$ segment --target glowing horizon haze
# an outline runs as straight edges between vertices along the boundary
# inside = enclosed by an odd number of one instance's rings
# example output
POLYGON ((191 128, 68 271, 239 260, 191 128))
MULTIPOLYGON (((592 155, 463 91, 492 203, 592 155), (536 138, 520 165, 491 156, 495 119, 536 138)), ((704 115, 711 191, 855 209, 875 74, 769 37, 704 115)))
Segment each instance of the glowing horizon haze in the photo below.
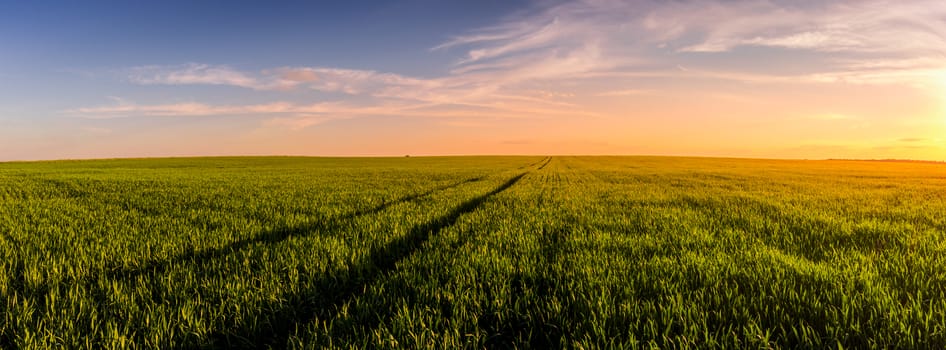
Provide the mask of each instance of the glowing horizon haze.
POLYGON ((409 0, 405 1, 353 1, 342 4, 296 1, 253 2, 247 1, 38 1, 0 3, 0 160, 223 155, 311 155, 320 156, 506 154, 594 154, 673 155, 818 159, 829 158, 946 160, 946 2, 930 0, 904 1, 789 1, 785 0, 641 1, 464 1, 409 0))

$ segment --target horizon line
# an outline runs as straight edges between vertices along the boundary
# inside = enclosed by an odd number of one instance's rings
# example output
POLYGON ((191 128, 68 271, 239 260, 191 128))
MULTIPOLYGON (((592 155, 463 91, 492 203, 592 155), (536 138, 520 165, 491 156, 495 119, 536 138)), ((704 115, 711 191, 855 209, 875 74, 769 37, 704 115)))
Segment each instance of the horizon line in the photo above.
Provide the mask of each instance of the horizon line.
POLYGON ((150 156, 109 157, 30 159, 20 159, 0 160, 0 164, 21 163, 64 162, 140 160, 188 159, 239 158, 389 158, 449 158, 454 157, 458 158, 467 157, 637 157, 723 159, 749 160, 790 161, 844 161, 867 162, 912 163, 946 164, 946 160, 898 158, 797 158, 732 156, 708 155, 658 154, 415 154, 393 155, 303 155, 281 154, 242 154, 238 155, 172 155, 150 156))

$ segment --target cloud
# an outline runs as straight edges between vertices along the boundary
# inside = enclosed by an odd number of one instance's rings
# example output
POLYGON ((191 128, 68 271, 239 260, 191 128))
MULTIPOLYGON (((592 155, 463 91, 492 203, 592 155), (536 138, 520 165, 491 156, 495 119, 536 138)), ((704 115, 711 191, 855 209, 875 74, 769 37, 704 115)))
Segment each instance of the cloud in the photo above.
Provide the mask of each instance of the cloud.
POLYGON ((459 74, 483 72, 482 77, 496 78, 508 85, 535 80, 604 79, 644 70, 665 79, 709 78, 767 83, 797 83, 914 84, 946 69, 946 3, 937 0, 903 1, 882 0, 815 2, 756 0, 674 2, 650 0, 582 0, 566 2, 539 11, 512 16, 499 23, 455 37, 431 49, 435 51, 465 50, 465 56, 456 63, 453 72, 459 74), (804 51, 816 54, 813 63, 800 69, 787 63, 767 62, 766 74, 749 71, 723 71, 694 62, 693 73, 672 72, 686 56, 695 53, 723 53, 746 46, 804 51), (866 68, 867 63, 880 61, 892 62, 909 60, 923 64, 866 68))
MULTIPOLYGON (((144 116, 271 115, 285 125, 312 125, 338 116, 389 115, 434 117, 529 118, 554 116, 576 118, 600 117, 591 106, 581 104, 581 90, 596 96, 629 96, 660 91, 659 84, 647 85, 647 81, 722 80, 764 84, 921 84, 946 73, 946 3, 928 0, 901 2, 877 0, 857 1, 806 2, 767 0, 698 1, 618 0, 579 0, 559 3, 533 11, 517 13, 486 27, 475 28, 446 40, 423 54, 454 55, 458 57, 441 76, 421 77, 363 69, 317 66, 286 66, 255 70, 239 70, 230 66, 193 63, 183 65, 134 67, 126 71, 129 82, 146 85, 219 85, 266 91, 295 90, 329 102, 308 105, 279 102, 255 105, 209 105, 196 102, 144 105, 121 102, 112 105, 74 109, 68 113, 90 117, 144 116), (737 67, 724 70, 697 58, 750 46, 765 49, 804 51, 813 54, 812 63, 790 70, 775 62, 748 62, 765 66, 764 72, 737 67)), ((822 116, 817 119, 838 120, 822 116)))
POLYGON ((896 141, 900 141, 899 142, 913 143, 926 141, 928 139, 922 138, 913 137, 910 137, 906 138, 901 138, 896 141))
POLYGON ((134 83, 148 85, 192 85, 196 84, 205 85, 228 85, 255 89, 261 87, 260 82, 244 73, 234 70, 226 66, 213 66, 205 64, 192 63, 178 66, 141 66, 130 69, 128 79, 134 83))
POLYGON ((551 7, 537 12, 510 18, 495 25, 474 30, 467 34, 456 37, 432 49, 443 50, 464 49, 467 56, 456 63, 453 73, 504 73, 502 78, 508 83, 537 79, 566 79, 577 74, 611 69, 623 64, 636 61, 633 57, 609 51, 619 37, 624 36, 625 42, 634 41, 631 30, 625 27, 629 18, 613 11, 615 3, 596 2, 571 2, 551 7))
MULTIPOLYGON (((573 94, 549 90, 503 90, 507 87, 525 79, 499 72, 471 72, 427 79, 374 71, 323 67, 282 67, 264 70, 257 73, 237 72, 223 66, 189 65, 185 67, 152 67, 133 69, 137 72, 146 70, 150 73, 147 79, 136 76, 131 81, 146 84, 222 84, 229 80, 217 78, 221 76, 240 76, 239 83, 233 85, 258 90, 271 90, 304 89, 319 92, 341 93, 369 98, 367 103, 390 105, 392 101, 419 105, 468 106, 495 109, 504 109, 509 113, 538 110, 534 105, 545 105, 561 107, 578 107, 559 101, 573 94), (193 72, 214 72, 211 77, 199 76, 193 72)), ((142 109, 126 110, 119 102, 119 106, 108 106, 108 113, 137 111, 150 115, 167 115, 185 111, 190 115, 215 114, 219 110, 210 110, 201 105, 187 104, 162 105, 154 110, 142 109)), ((537 70, 564 70, 556 67, 539 65, 530 68, 533 75, 537 70)), ((582 58, 573 57, 564 64, 574 63, 582 58)), ((98 110, 86 109, 80 112, 93 112, 98 110)), ((576 109, 574 116, 584 115, 576 109)), ((562 113, 560 109, 550 113, 562 113)))
POLYGON ((801 49, 816 49, 837 50, 844 47, 852 47, 858 43, 853 40, 846 40, 841 38, 837 38, 826 32, 802 32, 782 36, 770 37, 757 37, 740 41, 744 45, 768 46, 801 49))
POLYGON ((319 80, 319 76, 314 70, 310 69, 285 69, 280 72, 280 78, 283 80, 303 83, 310 82, 314 82, 319 80))
POLYGON ((642 95, 652 93, 652 90, 640 89, 625 89, 621 90, 615 90, 602 92, 596 95, 601 96, 610 97, 623 96, 627 96, 642 95))
MULTIPOLYGON (((463 56, 454 65, 449 75, 432 78, 416 78, 388 72, 330 67, 284 67, 245 73, 228 67, 194 63, 177 66, 145 66, 131 69, 129 80, 142 84, 187 84, 228 85, 261 90, 279 90, 303 87, 325 92, 401 95, 404 90, 463 89, 467 92, 492 92, 530 81, 571 79, 641 68, 669 70, 678 65, 680 55, 693 52, 721 53, 745 46, 791 49, 827 53, 821 65, 813 65, 798 76, 809 75, 813 81, 827 82, 876 81, 864 67, 874 61, 924 61, 924 67, 940 70, 946 67, 946 4, 938 0, 894 1, 881 0, 810 2, 764 0, 704 1, 673 2, 652 0, 581 0, 561 3, 531 12, 521 12, 491 25, 458 35, 432 48, 436 52, 463 51, 463 56), (870 55, 858 62, 858 56, 870 55)), ((893 76, 900 72, 910 72, 914 67, 888 66, 882 76, 893 76)), ((769 71, 779 71, 775 62, 769 71)))
POLYGON ((437 81, 421 79, 390 73, 383 73, 370 70, 362 70, 325 67, 282 67, 267 69, 257 72, 243 72, 224 65, 192 64, 169 66, 147 66, 135 67, 128 70, 128 80, 136 84, 149 85, 225 85, 260 90, 287 90, 301 87, 326 92, 342 92, 350 94, 373 94, 386 88, 399 86, 408 87, 436 87, 437 81))
POLYGON ((671 4, 654 12, 660 16, 660 21, 652 21, 654 30, 672 30, 681 34, 688 33, 701 38, 698 42, 678 49, 684 52, 722 52, 741 46, 763 46, 838 52, 866 52, 888 54, 903 54, 907 52, 946 53, 946 27, 941 20, 946 13, 946 3, 931 0, 903 1, 869 0, 798 3, 767 1, 745 1, 719 2, 701 1, 671 4))
POLYGON ((946 62, 931 62, 931 60, 901 59, 881 60, 847 60, 842 62, 842 67, 834 71, 821 73, 815 73, 800 77, 810 82, 823 83, 868 84, 872 85, 895 84, 903 84, 922 87, 942 84, 938 77, 946 76, 946 62))
POLYGON ((390 73, 381 73, 370 70, 360 70, 318 67, 314 68, 285 68, 279 69, 285 74, 297 74, 308 73, 320 78, 316 80, 309 81, 307 87, 318 91, 342 92, 353 94, 363 93, 376 95, 383 94, 384 90, 396 87, 417 88, 435 88, 439 85, 437 81, 416 78, 390 73))
POLYGON ((338 101, 303 104, 284 102, 277 102, 262 104, 230 105, 215 105, 200 103, 138 104, 124 99, 112 98, 115 103, 108 105, 78 108, 65 111, 68 116, 89 119, 105 119, 151 117, 172 117, 249 116, 259 118, 264 125, 289 127, 293 129, 299 129, 334 120, 362 117, 376 117, 380 116, 425 118, 436 119, 473 119, 471 120, 542 118, 553 116, 560 117, 564 116, 597 118, 602 116, 592 112, 572 111, 566 109, 537 106, 531 103, 460 104, 452 105, 411 101, 377 101, 373 103, 365 104, 338 101))
POLYGON ((287 103, 277 103, 236 106, 216 106, 199 103, 185 103, 141 105, 125 101, 118 104, 107 106, 77 108, 66 112, 78 116, 91 119, 105 119, 144 116, 179 117, 184 116, 238 115, 244 114, 277 113, 284 113, 291 110, 293 106, 287 103))
POLYGON ((185 84, 228 85, 260 90, 310 89, 315 91, 457 103, 498 94, 511 95, 528 83, 605 78, 635 71, 670 72, 680 65, 686 55, 694 52, 721 53, 745 46, 799 50, 824 54, 801 70, 791 71, 776 62, 766 63, 768 75, 747 71, 723 71, 688 61, 689 74, 664 74, 667 79, 711 78, 767 82, 848 83, 878 84, 910 82, 926 79, 929 73, 946 71, 946 9, 946 3, 929 0, 901 2, 879 0, 818 2, 758 0, 668 2, 652 0, 583 0, 566 2, 531 12, 518 13, 494 24, 458 35, 432 48, 436 52, 463 52, 448 75, 430 78, 419 78, 388 72, 330 67, 278 67, 255 72, 238 71, 226 66, 199 64, 139 67, 131 70, 130 81, 142 84, 185 84), (875 66, 878 62, 889 62, 885 67, 875 66))

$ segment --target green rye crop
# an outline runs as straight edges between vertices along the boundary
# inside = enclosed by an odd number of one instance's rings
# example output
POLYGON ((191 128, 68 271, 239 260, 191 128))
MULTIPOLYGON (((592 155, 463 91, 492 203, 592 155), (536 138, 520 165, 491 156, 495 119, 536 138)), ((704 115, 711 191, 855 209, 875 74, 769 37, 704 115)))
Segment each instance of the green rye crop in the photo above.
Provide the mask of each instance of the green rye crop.
POLYGON ((946 166, 938 164, 840 161, 792 161, 654 157, 553 157, 265 158, 196 158, 0 163, 0 348, 484 348, 530 347, 535 348, 945 348, 946 339, 946 166))

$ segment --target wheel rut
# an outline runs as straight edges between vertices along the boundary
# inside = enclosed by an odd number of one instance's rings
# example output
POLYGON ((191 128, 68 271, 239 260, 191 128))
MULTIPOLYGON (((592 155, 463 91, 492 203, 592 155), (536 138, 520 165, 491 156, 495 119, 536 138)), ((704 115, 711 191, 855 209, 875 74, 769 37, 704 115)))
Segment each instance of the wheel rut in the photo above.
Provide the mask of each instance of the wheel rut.
POLYGON ((257 348, 262 345, 277 347, 286 347, 289 339, 293 332, 316 319, 325 320, 339 319, 342 307, 364 294, 368 286, 397 270, 398 264, 416 253, 429 239, 438 235, 444 230, 456 224, 460 217, 477 209, 490 198, 511 188, 533 170, 528 170, 512 177, 490 191, 470 199, 453 208, 445 214, 427 222, 415 225, 404 235, 394 239, 385 245, 373 250, 358 262, 346 268, 323 274, 311 285, 320 286, 315 290, 289 296, 285 299, 293 302, 275 304, 263 309, 272 310, 270 322, 265 326, 245 324, 236 326, 235 333, 219 334, 214 335, 214 345, 235 348, 257 348))
POLYGON ((235 241, 220 247, 207 249, 200 251, 181 254, 170 259, 154 261, 138 267, 126 268, 119 267, 106 269, 105 275, 110 278, 132 278, 139 275, 159 273, 178 263, 190 262, 199 264, 205 261, 221 258, 238 252, 260 243, 275 244, 291 238, 310 235, 316 232, 334 232, 346 222, 368 215, 375 214, 395 205, 420 199, 466 184, 484 180, 486 176, 480 176, 450 184, 433 188, 426 191, 405 196, 385 202, 368 209, 358 210, 336 217, 305 224, 274 229, 250 238, 235 241))

